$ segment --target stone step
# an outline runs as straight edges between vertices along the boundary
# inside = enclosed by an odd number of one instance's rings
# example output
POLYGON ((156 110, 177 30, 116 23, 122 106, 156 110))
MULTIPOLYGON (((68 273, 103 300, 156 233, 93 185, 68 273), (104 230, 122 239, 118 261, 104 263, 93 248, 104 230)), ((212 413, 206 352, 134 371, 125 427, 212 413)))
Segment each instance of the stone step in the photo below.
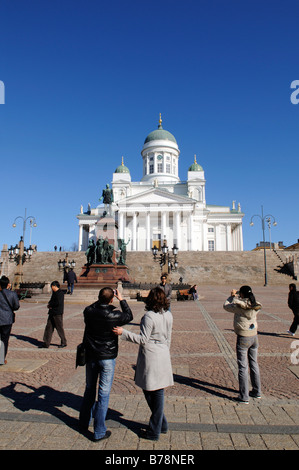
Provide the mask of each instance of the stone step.
MULTIPOLYGON (((228 252, 178 252, 178 270, 169 274, 170 281, 177 284, 181 276, 184 282, 191 284, 216 284, 231 283, 235 285, 242 283, 251 284, 264 284, 264 252, 260 251, 228 252)), ((57 279, 63 286, 63 271, 58 270, 58 261, 66 256, 66 252, 36 252, 23 266, 23 282, 44 282, 49 283, 57 279)), ((127 252, 127 264, 131 281, 139 283, 143 282, 158 283, 161 273, 159 261, 154 261, 151 252, 127 252)), ((266 256, 268 282, 275 285, 292 283, 292 278, 274 270, 282 266, 282 262, 273 251, 268 251, 266 256)), ((75 271, 80 285, 80 275, 86 261, 85 252, 68 252, 68 259, 76 262, 75 271)), ((16 267, 14 263, 8 263, 9 267, 8 275, 12 280, 16 267)), ((280 256, 285 259, 293 253, 287 252, 279 252, 280 256)), ((85 289, 93 288, 91 284, 87 284, 85 289)))

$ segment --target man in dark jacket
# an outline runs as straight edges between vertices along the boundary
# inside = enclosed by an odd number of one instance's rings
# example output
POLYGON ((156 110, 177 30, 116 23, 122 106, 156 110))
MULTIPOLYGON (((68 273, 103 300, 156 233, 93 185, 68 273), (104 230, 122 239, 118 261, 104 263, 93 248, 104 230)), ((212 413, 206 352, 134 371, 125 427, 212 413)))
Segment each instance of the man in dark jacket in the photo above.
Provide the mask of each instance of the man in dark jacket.
POLYGON ((14 317, 14 311, 18 310, 20 306, 18 297, 16 293, 12 291, 7 289, 9 282, 8 277, 2 276, 0 280, 0 335, 4 350, 3 353, 3 362, 1 363, 6 363, 5 356, 6 358, 8 348, 8 344, 12 326, 15 320, 14 317))
POLYGON ((293 311, 294 317, 293 322, 288 331, 288 333, 294 336, 297 329, 297 327, 299 323, 299 293, 296 289, 296 285, 294 284, 290 284, 289 287, 288 304, 289 308, 293 311))
POLYGON ((45 329, 43 339, 44 343, 42 347, 47 348, 50 346, 51 340, 55 327, 61 340, 60 348, 66 347, 67 345, 63 324, 64 300, 64 294, 62 290, 60 290, 60 283, 57 281, 53 281, 51 284, 52 294, 51 298, 48 304, 48 320, 45 329))
POLYGON ((161 277, 161 282, 159 285, 159 286, 164 292, 168 301, 169 301, 169 311, 170 309, 170 304, 172 292, 172 287, 171 285, 167 283, 167 276, 166 274, 162 274, 161 277))
POLYGON ((76 274, 73 270, 72 267, 66 275, 66 279, 68 284, 68 287, 67 294, 71 294, 72 295, 74 287, 74 282, 78 283, 77 282, 77 278, 76 274))
POLYGON ((110 392, 112 385, 114 375, 115 363, 118 352, 118 336, 113 333, 112 329, 116 326, 120 326, 129 323, 133 318, 131 309, 118 291, 114 291, 108 287, 104 287, 99 293, 98 301, 85 308, 84 313, 85 329, 83 341, 86 348, 86 387, 80 412, 79 423, 82 431, 87 431, 91 417, 94 416, 94 440, 97 441, 108 438, 112 433, 106 429, 105 421, 108 408, 110 392), (121 310, 117 310, 112 304, 115 296, 120 302, 121 310), (99 378, 98 401, 96 401, 96 390, 98 377, 99 378))

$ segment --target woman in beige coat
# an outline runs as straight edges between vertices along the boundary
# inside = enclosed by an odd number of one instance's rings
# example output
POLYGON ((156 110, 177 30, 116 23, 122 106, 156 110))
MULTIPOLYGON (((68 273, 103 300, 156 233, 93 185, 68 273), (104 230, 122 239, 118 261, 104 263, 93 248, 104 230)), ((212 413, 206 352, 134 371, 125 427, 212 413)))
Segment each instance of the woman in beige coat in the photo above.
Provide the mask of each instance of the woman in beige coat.
POLYGON ((238 367, 239 391, 239 396, 237 400, 242 403, 249 404, 249 396, 256 398, 261 398, 261 388, 259 367, 257 359, 258 353, 257 322, 257 313, 262 307, 260 303, 256 301, 254 294, 249 286, 242 286, 239 291, 232 290, 231 295, 224 303, 223 308, 228 311, 234 313, 234 330, 237 336, 237 343, 236 347, 238 367), (248 365, 249 365, 252 389, 249 393, 248 374, 248 365))
POLYGON ((161 433, 166 433, 168 429, 168 425, 164 412, 164 388, 173 385, 173 376, 169 349, 171 340, 173 318, 171 313, 168 309, 169 303, 163 290, 158 287, 151 290, 145 302, 145 308, 146 312, 141 321, 140 330, 139 335, 119 327, 113 329, 115 334, 121 335, 121 338, 140 345, 138 355, 135 376, 135 384, 142 388, 147 402, 152 413, 149 423, 149 429, 142 433, 141 437, 152 440, 158 440, 161 433))

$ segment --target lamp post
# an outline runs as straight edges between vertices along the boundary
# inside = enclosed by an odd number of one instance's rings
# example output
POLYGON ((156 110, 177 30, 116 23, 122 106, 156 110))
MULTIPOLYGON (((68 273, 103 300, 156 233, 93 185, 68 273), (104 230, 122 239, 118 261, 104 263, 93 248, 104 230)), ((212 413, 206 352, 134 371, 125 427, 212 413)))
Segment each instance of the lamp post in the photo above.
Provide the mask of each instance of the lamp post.
POLYGON ((23 265, 26 261, 28 256, 29 261, 32 255, 33 251, 31 245, 31 236, 30 239, 30 244, 29 249, 25 248, 24 243, 26 228, 26 223, 28 219, 31 219, 30 222, 31 227, 35 227, 37 226, 35 218, 36 217, 30 216, 27 217, 27 209, 25 209, 25 217, 20 216, 16 217, 12 225, 15 229, 17 219, 23 219, 23 234, 20 238, 19 244, 9 248, 9 260, 14 261, 17 265, 17 267, 14 278, 14 287, 18 289, 23 280, 23 265))
POLYGON ((68 253, 66 253, 65 257, 62 261, 61 258, 58 262, 58 267, 59 271, 65 270, 63 269, 65 268, 75 268, 76 264, 76 263, 73 258, 73 260, 69 262, 68 259, 68 253))
POLYGON ((164 265, 167 265, 167 270, 169 274, 172 271, 176 271, 178 266, 178 262, 177 258, 178 252, 178 248, 175 243, 172 249, 172 254, 169 253, 169 249, 166 243, 165 239, 163 245, 161 249, 162 253, 160 253, 159 257, 157 260, 158 251, 159 251, 156 245, 152 248, 152 250, 153 256, 155 261, 159 260, 160 267, 162 272, 162 270, 164 265))
MULTIPOLYGON (((30 228, 35 227, 37 226, 35 217, 31 216, 26 217, 27 213, 27 209, 25 209, 25 215, 24 217, 20 216, 16 217, 12 225, 15 229, 17 219, 22 219, 23 221, 23 242, 25 242, 26 223, 29 218, 30 220, 30 228)), ((31 235, 30 237, 30 246, 31 244, 31 235)))
MULTIPOLYGON (((266 257, 265 236, 265 219, 268 223, 269 231, 270 229, 271 221, 271 217, 273 220, 272 225, 276 227, 277 223, 274 217, 270 214, 268 214, 264 216, 263 211, 263 206, 261 206, 261 215, 257 214, 256 214, 251 217, 250 226, 254 225, 253 221, 252 221, 254 217, 259 217, 261 221, 262 225, 263 239, 264 261, 264 272, 265 282, 264 286, 267 286, 267 268, 266 257)), ((271 239, 270 242, 271 244, 271 239)))
POLYGON ((31 244, 28 249, 24 246, 23 236, 21 236, 18 246, 16 244, 14 248, 12 244, 8 251, 9 255, 9 261, 13 261, 16 263, 17 267, 14 277, 14 282, 13 284, 15 288, 19 288, 23 280, 23 264, 28 260, 30 261, 33 252, 31 244))

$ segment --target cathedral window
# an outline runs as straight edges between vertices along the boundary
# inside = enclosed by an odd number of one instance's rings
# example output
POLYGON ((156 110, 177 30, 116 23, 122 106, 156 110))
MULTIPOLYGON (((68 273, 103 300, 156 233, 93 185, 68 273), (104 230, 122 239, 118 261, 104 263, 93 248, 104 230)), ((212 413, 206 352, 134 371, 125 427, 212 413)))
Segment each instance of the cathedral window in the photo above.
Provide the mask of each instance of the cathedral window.
POLYGON ((154 166, 155 165, 151 164, 149 166, 149 173, 152 174, 154 173, 154 166))
POLYGON ((208 243, 208 251, 215 251, 215 244, 214 240, 209 240, 208 243))
POLYGON ((171 173, 170 169, 171 171, 170 164, 168 163, 166 163, 166 173, 170 174, 171 173))
POLYGON ((162 163, 158 163, 157 166, 157 171, 158 173, 162 173, 163 171, 163 164, 162 163))

